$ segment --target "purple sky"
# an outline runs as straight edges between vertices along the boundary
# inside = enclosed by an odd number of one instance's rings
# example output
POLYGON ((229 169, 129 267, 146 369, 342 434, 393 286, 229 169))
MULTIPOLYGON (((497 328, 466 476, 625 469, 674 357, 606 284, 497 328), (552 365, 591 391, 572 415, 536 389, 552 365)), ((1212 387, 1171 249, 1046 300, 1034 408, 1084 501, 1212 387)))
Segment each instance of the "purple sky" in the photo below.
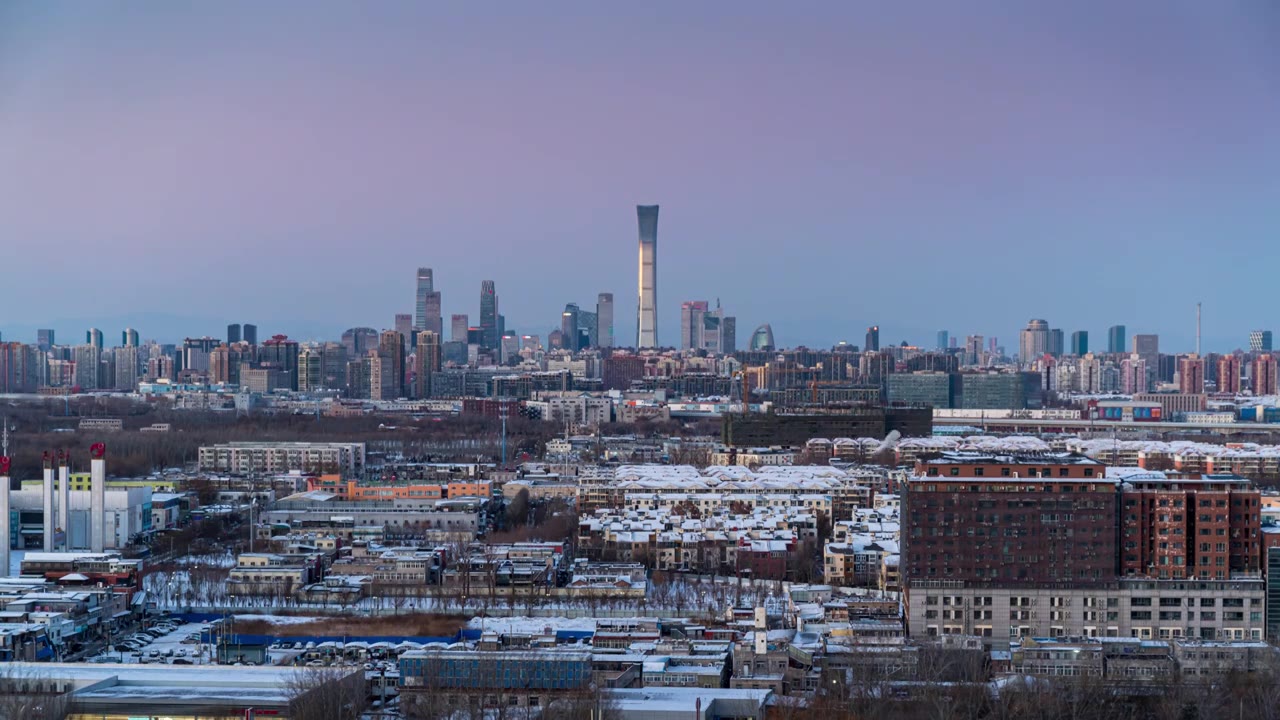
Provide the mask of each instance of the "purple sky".
POLYGON ((771 322, 781 344, 861 343, 865 326, 880 323, 883 341, 932 344, 935 330, 998 336, 1011 349, 1028 317, 1043 317, 1067 331, 1088 329, 1097 348, 1111 323, 1162 334, 1165 351, 1190 349, 1196 300, 1204 301, 1206 349, 1236 348, 1252 327, 1280 328, 1270 275, 1280 259, 1280 5, 1266 2, 872 3, 567 3, 148 2, 72 4, 34 1, 0 3, 0 229, 7 272, 0 286, 0 328, 7 339, 34 340, 34 328, 52 323, 64 336, 94 323, 113 335, 124 322, 170 340, 179 328, 216 334, 231 320, 303 338, 334 336, 349 325, 390 326, 395 312, 412 312, 414 269, 433 266, 446 311, 477 314, 480 280, 494 278, 509 327, 546 334, 568 300, 590 305, 601 290, 616 293, 619 340, 634 339, 637 203, 660 203, 660 337, 676 343, 680 300, 718 298, 739 320, 740 344, 758 323, 771 322))

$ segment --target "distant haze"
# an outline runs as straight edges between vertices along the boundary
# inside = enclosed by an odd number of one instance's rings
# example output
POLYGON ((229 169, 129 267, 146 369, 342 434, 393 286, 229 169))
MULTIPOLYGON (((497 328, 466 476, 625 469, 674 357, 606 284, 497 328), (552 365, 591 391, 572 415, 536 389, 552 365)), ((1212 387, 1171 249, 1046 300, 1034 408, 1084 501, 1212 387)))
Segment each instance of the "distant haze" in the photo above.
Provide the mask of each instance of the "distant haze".
POLYGON ((866 325, 880 324, 882 343, 933 344, 936 330, 997 336, 1013 351, 1018 329, 1034 316, 1069 332, 1086 328, 1094 348, 1105 347, 1107 325, 1160 334, 1165 352, 1192 349, 1195 301, 1204 301, 1205 349, 1242 347, 1250 328, 1280 328, 1272 279, 1280 254, 1280 4, 1263 2, 810 2, 491 3, 379 2, 57 3, 11 0, 0 6, 0 325, 6 339, 34 341, 34 328, 52 324, 69 343, 94 323, 112 340, 133 320, 145 338, 223 332, 226 322, 255 322, 263 333, 332 338, 349 326, 391 327, 396 312, 412 312, 415 268, 433 267, 445 312, 478 315, 480 281, 493 278, 509 327, 545 336, 569 301, 592 307, 599 292, 614 292, 619 344, 635 339, 637 204, 659 203, 659 339, 676 344, 681 300, 719 300, 737 320, 739 346, 765 321, 782 345, 862 344, 866 325))

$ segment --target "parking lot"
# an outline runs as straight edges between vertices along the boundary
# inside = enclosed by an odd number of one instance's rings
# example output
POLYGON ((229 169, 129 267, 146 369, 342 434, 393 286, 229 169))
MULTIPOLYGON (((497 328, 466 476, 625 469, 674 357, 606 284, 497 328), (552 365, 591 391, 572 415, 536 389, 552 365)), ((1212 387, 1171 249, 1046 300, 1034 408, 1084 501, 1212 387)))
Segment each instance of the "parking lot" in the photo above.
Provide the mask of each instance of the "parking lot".
POLYGON ((112 647, 87 661, 95 663, 109 663, 113 662, 155 664, 206 664, 211 662, 212 648, 199 642, 199 633, 210 628, 207 623, 182 623, 175 621, 159 621, 152 625, 152 631, 135 633, 130 636, 115 639, 112 647))

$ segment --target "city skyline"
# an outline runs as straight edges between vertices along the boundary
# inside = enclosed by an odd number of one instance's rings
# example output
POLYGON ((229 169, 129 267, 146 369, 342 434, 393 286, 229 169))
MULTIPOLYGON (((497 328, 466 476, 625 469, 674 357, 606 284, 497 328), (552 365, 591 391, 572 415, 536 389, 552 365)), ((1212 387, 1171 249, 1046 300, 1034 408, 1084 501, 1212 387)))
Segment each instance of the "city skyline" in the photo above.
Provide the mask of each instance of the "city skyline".
MULTIPOLYGON (((63 12, 46 4, 18 2, 0 8, 0 154, 14 171, 0 178, 0 206, 11 266, 35 266, 56 247, 59 284, 78 289, 112 281, 87 314, 79 293, 42 293, 39 316, 4 318, 6 333, 25 337, 39 327, 132 326, 147 334, 149 307, 199 320, 213 333, 231 317, 315 338, 411 312, 401 277, 418 264, 435 268, 445 310, 476 315, 475 284, 491 278, 509 299, 508 326, 545 334, 567 300, 611 291, 619 299, 616 337, 633 338, 635 203, 663 203, 660 327, 675 328, 682 300, 722 297, 747 329, 769 322, 782 346, 857 343, 867 325, 880 324, 883 343, 927 342, 939 330, 1012 338, 1031 316, 1100 336, 1113 323, 1160 334, 1168 348, 1192 348, 1194 301, 1204 301, 1204 350, 1231 350, 1249 330, 1270 325, 1265 284, 1209 282, 1236 271, 1233 257, 1271 258, 1280 101, 1269 84, 1275 9, 1159 3, 1009 9, 994 2, 923 10, 817 5, 801 16, 745 2, 728 18, 715 7, 581 8, 576 14, 515 9, 499 24, 483 9, 386 4, 373 11, 325 5, 296 26, 297 3, 254 8, 256 24, 224 5, 156 12, 134 7, 63 12), (1195 299, 1171 301, 1164 282, 1175 276, 1197 284, 1195 299), (191 285, 192 272, 218 276, 218 293, 191 285), (281 283, 308 297, 305 304, 281 301, 281 283), (673 30, 667 16, 678 8, 683 22, 673 30), (1204 251, 1227 242, 1232 254, 1204 251)), ((43 273, 14 273, 0 288, 0 303, 16 309, 48 287, 43 273)))

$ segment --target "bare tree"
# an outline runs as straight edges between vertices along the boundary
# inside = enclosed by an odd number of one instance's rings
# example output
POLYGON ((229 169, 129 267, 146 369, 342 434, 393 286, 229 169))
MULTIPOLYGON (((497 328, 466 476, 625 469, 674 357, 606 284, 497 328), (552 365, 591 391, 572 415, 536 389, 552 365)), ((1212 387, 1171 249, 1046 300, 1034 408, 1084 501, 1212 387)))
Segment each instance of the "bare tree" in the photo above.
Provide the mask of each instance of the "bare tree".
POLYGON ((7 663, 0 666, 0 720, 62 720, 68 716, 70 709, 69 694, 55 680, 45 677, 39 670, 29 670, 7 663))
POLYGON ((300 668, 286 682, 286 690, 289 697, 289 716, 295 720, 358 720, 364 711, 368 700, 365 679, 361 671, 335 667, 300 668))

